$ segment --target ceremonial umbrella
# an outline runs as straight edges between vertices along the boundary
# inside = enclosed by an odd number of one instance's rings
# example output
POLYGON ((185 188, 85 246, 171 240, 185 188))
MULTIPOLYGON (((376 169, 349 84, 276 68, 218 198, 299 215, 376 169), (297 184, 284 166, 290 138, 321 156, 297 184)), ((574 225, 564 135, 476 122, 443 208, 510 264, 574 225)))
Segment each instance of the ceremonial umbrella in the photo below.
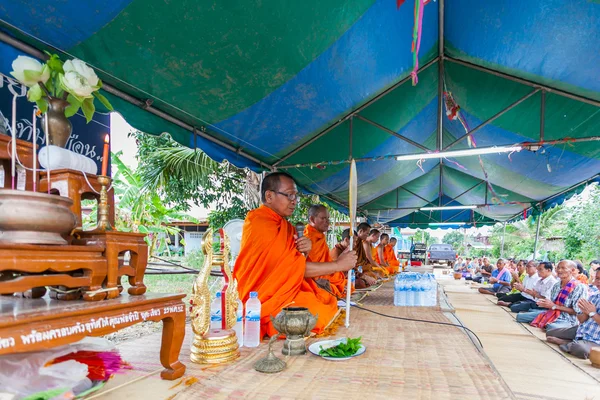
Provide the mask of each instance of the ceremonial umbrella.
MULTIPOLYGON (((350 165, 349 186, 349 196, 348 200, 349 208, 348 206, 350 221, 350 242, 349 247, 351 251, 353 249, 357 202, 357 181, 356 164, 353 158, 350 165)), ((346 314, 345 325, 347 329, 349 327, 350 315, 351 287, 351 269, 348 274, 347 284, 346 305, 346 314)))

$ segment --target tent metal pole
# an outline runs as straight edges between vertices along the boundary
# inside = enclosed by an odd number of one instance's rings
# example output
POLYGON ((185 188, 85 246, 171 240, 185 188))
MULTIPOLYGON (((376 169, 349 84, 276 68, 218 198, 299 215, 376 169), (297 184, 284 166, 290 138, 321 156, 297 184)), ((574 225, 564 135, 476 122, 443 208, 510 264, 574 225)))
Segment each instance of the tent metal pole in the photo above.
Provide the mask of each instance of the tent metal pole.
POLYGON ((534 95, 542 89, 538 88, 513 103, 504 109, 494 115, 482 123, 454 141, 444 148, 445 152, 459 143, 470 135, 472 135, 479 130, 503 115, 526 100, 534 95))
POLYGON ((445 56, 445 60, 474 69, 516 82, 532 87, 545 90, 550 93, 552 93, 578 101, 599 107, 600 107, 600 101, 595 100, 549 87, 508 74, 484 67, 468 62, 447 56, 445 56))
POLYGON ((538 216, 536 231, 535 242, 534 241, 533 258, 534 260, 538 258, 536 256, 537 254, 537 250, 538 246, 539 238, 540 225, 543 213, 544 212, 540 212, 540 213, 538 216))
MULTIPOLYGON (((393 91, 397 88, 412 79, 410 75, 409 75, 382 92, 381 93, 349 113, 319 133, 308 141, 304 143, 289 153, 280 158, 277 162, 272 165, 276 167, 284 161, 311 144, 347 120, 352 116, 355 115, 393 91)), ((440 60, 438 56, 418 70, 419 74, 440 60)))
POLYGON ((503 231, 501 245, 501 249, 500 258, 503 258, 504 256, 505 240, 506 226, 506 222, 504 222, 503 225, 503 231))
POLYGON ((542 89, 541 93, 540 114, 540 142, 544 142, 545 130, 545 119, 546 97, 546 91, 542 89))
POLYGON ((586 180, 572 186, 566 189, 539 202, 531 205, 531 206, 508 218, 509 221, 529 210, 533 207, 537 205, 541 205, 542 203, 546 203, 553 199, 578 187, 584 185, 586 185, 595 180, 600 178, 600 174, 598 174, 586 180))
MULTIPOLYGON (((142 100, 128 94, 108 84, 103 83, 102 89, 109 93, 169 122, 193 133, 196 127, 180 120, 163 111, 153 107, 151 99, 142 100)), ((196 130, 196 134, 211 142, 227 149, 245 158, 258 164, 263 168, 272 169, 272 166, 228 143, 222 141, 208 134, 202 130, 196 130)), ((0 31, 0 41, 4 42, 38 59, 46 60, 50 57, 43 52, 5 33, 0 31)), ((63 53, 58 48, 57 51, 63 53)))
POLYGON ((438 104, 437 127, 437 149, 441 150, 443 146, 443 127, 444 105, 443 97, 444 93, 444 19, 444 0, 438 0, 438 53, 439 57, 438 68, 438 104))
POLYGON ((453 201, 455 201, 462 196, 480 185, 486 181, 482 180, 480 182, 474 185, 468 189, 461 193, 457 196, 453 198, 444 205, 446 205, 450 204, 453 201))
POLYGON ((356 114, 355 117, 367 123, 400 139, 420 149, 425 151, 429 151, 428 148, 416 142, 415 142, 408 138, 397 133, 392 130, 377 123, 358 114, 356 114))
MULTIPOLYGON (((537 141, 533 142, 511 143, 498 144, 494 146, 479 147, 476 149, 489 149, 500 146, 506 146, 521 145, 524 149, 524 150, 530 147, 538 147, 544 145, 552 145, 568 143, 576 143, 596 141, 600 141, 600 136, 591 136, 593 137, 573 138, 567 138, 552 140, 542 142, 537 141)), ((292 165, 283 165, 276 167, 280 169, 308 167, 319 165, 335 165, 349 163, 349 160, 343 159, 344 160, 325 161, 292 165)), ((354 158, 355 162, 381 161, 395 159, 395 157, 408 155, 406 154, 393 154, 384 156, 374 157, 354 158)), ((409 155, 419 155, 414 152, 409 155)))

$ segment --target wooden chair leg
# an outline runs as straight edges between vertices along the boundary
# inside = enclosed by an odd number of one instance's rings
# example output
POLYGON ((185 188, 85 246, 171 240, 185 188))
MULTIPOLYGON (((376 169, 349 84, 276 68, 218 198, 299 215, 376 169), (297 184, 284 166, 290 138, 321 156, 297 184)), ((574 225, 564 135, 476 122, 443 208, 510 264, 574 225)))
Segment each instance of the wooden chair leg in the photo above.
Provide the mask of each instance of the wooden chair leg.
POLYGON ((163 320, 163 327, 161 348, 160 355, 161 364, 166 368, 161 373, 161 377, 166 380, 173 380, 179 378, 185 373, 186 367, 179 360, 179 356, 185 334, 185 313, 180 313, 167 316, 163 320))

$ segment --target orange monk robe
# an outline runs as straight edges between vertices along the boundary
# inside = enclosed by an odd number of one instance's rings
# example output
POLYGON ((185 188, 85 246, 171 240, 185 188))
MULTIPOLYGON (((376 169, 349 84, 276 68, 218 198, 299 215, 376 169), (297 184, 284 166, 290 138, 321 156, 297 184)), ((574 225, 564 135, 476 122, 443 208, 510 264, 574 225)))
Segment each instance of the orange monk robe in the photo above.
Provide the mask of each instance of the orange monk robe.
MULTIPOLYGON (((371 245, 371 251, 373 260, 378 264, 380 265, 383 263, 380 260, 378 252, 378 247, 380 246, 372 247, 371 245)), ((387 268, 383 266, 381 267, 377 267, 375 266, 372 268, 376 271, 380 272, 385 276, 389 275, 389 272, 387 268)))
POLYGON ((389 244, 385 246, 384 251, 384 256, 385 260, 388 264, 389 265, 388 270, 391 273, 397 273, 399 269, 400 263, 396 256, 395 252, 394 247, 389 244))
POLYGON ((265 205, 249 212, 244 223, 240 252, 235 264, 234 277, 238 282, 238 292, 244 305, 251 291, 256 291, 262 304, 261 313, 261 338, 265 335, 272 336, 277 333, 272 324, 270 316, 275 317, 285 306, 307 307, 313 315, 318 315, 318 322, 313 330, 320 334, 337 313, 337 299, 319 287, 312 278, 305 279, 306 259, 296 248, 294 236, 295 228, 286 220, 265 205))
POLYGON ((354 250, 357 256, 357 267, 361 266, 364 274, 376 279, 379 277, 375 274, 375 270, 381 270, 370 263, 364 246, 365 241, 358 237, 355 237, 354 242, 354 250))
MULTIPOLYGON (((312 243, 312 248, 310 253, 308 254, 307 261, 316 262, 331 262, 332 260, 330 253, 330 250, 327 245, 325 235, 310 225, 307 225, 304 231, 304 235, 310 239, 312 243)), ((316 280, 323 279, 328 280, 333 294, 338 297, 343 297, 346 289, 347 280, 343 272, 338 271, 331 274, 320 276, 312 279, 316 280)))

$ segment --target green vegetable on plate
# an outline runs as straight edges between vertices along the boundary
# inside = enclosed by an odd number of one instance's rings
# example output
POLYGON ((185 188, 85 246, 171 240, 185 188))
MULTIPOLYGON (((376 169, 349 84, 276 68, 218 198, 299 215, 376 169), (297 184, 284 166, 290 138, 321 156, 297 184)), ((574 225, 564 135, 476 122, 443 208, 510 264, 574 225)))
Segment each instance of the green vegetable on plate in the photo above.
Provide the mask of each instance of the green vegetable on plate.
POLYGON ((360 347, 362 336, 354 339, 347 338, 346 342, 342 342, 337 345, 333 347, 326 348, 320 347, 319 355, 326 357, 340 358, 349 357, 357 353, 360 347))

